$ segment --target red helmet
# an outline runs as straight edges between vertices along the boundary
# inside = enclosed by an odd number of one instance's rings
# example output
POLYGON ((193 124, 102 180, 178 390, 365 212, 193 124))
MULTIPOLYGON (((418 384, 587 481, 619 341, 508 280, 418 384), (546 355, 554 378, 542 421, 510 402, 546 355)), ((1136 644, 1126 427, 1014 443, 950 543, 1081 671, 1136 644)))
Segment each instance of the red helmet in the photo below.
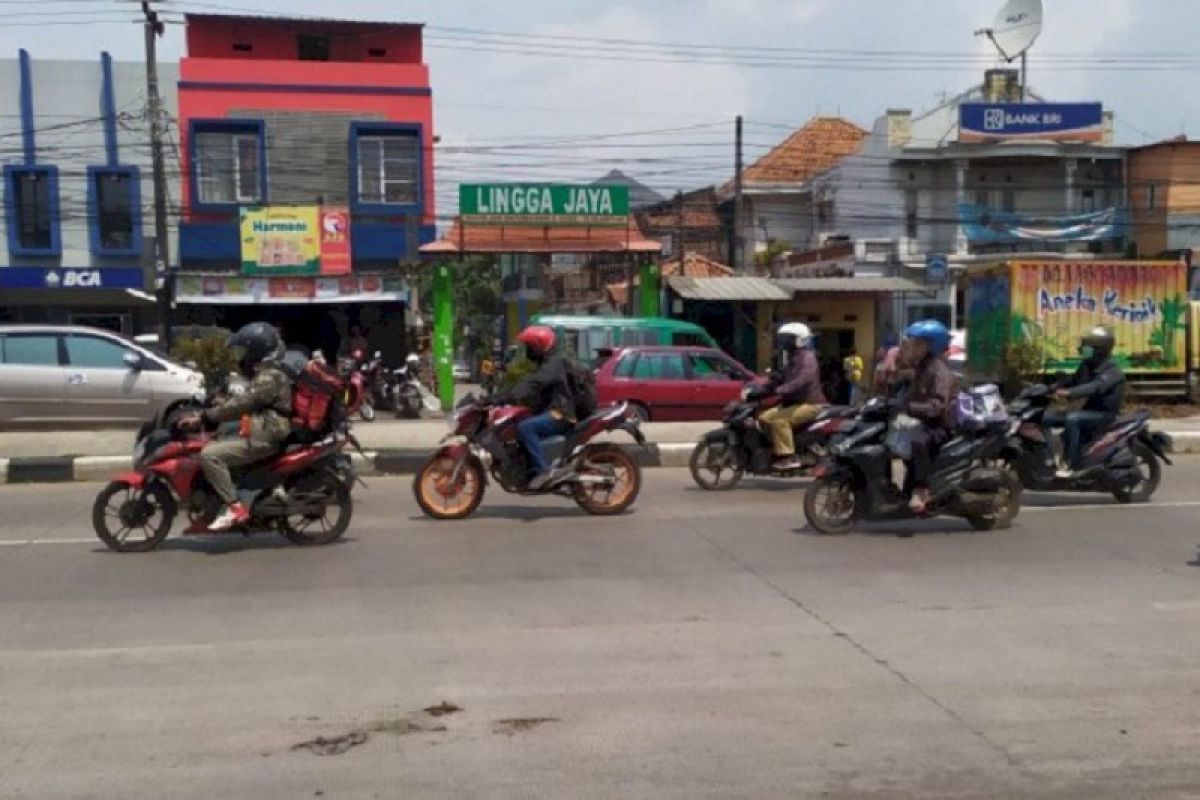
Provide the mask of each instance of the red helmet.
POLYGON ((550 327, 539 325, 533 325, 523 330, 518 337, 518 342, 526 346, 534 355, 543 356, 553 350, 556 338, 554 331, 550 327))

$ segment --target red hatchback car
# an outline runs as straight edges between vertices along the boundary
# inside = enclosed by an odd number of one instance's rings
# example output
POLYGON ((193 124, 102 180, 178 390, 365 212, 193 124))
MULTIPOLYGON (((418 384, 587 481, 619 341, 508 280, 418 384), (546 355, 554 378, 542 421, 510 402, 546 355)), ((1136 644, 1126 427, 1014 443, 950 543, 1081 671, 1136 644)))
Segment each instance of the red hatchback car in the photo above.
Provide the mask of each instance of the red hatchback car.
POLYGON ((596 370, 598 400, 601 405, 626 401, 643 420, 664 421, 687 421, 720 420, 725 405, 739 398, 746 384, 761 382, 761 378, 720 350, 703 347, 638 346, 615 349, 596 370))

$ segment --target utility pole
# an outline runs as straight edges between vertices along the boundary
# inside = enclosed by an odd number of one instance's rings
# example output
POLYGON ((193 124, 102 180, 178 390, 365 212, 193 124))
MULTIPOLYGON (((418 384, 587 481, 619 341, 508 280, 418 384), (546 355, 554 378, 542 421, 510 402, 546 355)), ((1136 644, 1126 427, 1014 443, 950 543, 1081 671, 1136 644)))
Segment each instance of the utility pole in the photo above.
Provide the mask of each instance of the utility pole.
POLYGON ((737 115, 735 124, 734 206, 733 210, 732 229, 729 246, 730 250, 730 266, 737 272, 741 272, 741 261, 742 253, 740 228, 741 222, 743 183, 742 179, 743 165, 743 116, 737 115))
POLYGON ((154 267, 158 312, 158 330, 159 342, 165 352, 169 352, 172 345, 172 309, 174 298, 174 274, 170 267, 167 209, 167 189, 163 149, 162 106, 158 86, 156 55, 156 39, 164 33, 164 25, 148 0, 142 0, 141 5, 145 18, 145 36, 147 95, 150 130, 153 174, 155 241, 154 267))
POLYGON ((678 190, 676 198, 677 208, 677 228, 675 242, 680 265, 679 275, 684 276, 686 251, 684 237, 684 195, 682 190, 678 190))

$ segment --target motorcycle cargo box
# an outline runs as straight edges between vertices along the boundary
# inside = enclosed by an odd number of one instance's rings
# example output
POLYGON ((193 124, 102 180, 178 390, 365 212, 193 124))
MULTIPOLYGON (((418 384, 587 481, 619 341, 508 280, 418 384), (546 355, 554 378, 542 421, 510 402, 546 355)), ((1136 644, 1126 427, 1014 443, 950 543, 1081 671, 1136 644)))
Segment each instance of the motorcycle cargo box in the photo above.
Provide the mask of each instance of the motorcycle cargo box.
POLYGON ((998 387, 994 384, 983 384, 960 392, 957 403, 956 412, 957 421, 960 427, 967 430, 984 430, 993 425, 1008 423, 1008 414, 998 387))

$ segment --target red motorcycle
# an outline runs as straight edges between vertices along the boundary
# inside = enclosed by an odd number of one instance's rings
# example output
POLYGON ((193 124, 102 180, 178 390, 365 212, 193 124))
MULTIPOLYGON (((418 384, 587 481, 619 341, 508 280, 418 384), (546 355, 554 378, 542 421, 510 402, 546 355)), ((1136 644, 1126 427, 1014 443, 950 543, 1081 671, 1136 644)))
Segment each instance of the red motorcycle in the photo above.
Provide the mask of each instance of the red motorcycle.
POLYGON ((435 452, 416 475, 413 486, 416 499, 423 512, 434 519, 462 519, 473 513, 483 499, 488 473, 507 492, 520 495, 553 494, 571 498, 585 511, 596 516, 622 513, 638 498, 642 476, 636 458, 616 443, 590 441, 601 433, 618 429, 629 433, 640 446, 645 446, 644 436, 624 403, 599 410, 565 434, 559 465, 565 468, 563 477, 536 491, 528 487, 534 474, 528 454, 517 435, 517 425, 533 413, 522 406, 495 406, 469 395, 458 405, 450 420, 450 431, 440 449, 435 452))
MULTIPOLYGON (((157 418, 141 428, 135 445, 133 470, 116 476, 98 495, 93 506, 93 530, 108 548, 118 552, 143 552, 153 550, 166 539, 181 506, 191 524, 186 533, 205 533, 223 506, 200 470, 199 454, 211 435, 182 433, 173 421, 159 425, 157 418)), ((276 530, 297 545, 324 545, 342 537, 352 517, 351 487, 356 479, 346 447, 356 442, 343 425, 339 431, 311 444, 289 446, 279 453, 234 475, 240 499, 250 509, 251 520, 234 533, 276 530)))
POLYGON ((368 361, 363 350, 355 350, 347 357, 343 357, 339 363, 339 371, 345 382, 346 388, 343 400, 347 410, 347 417, 353 417, 356 413, 363 422, 372 422, 377 418, 376 409, 372 396, 377 377, 382 368, 382 358, 378 352, 373 360, 368 361))

